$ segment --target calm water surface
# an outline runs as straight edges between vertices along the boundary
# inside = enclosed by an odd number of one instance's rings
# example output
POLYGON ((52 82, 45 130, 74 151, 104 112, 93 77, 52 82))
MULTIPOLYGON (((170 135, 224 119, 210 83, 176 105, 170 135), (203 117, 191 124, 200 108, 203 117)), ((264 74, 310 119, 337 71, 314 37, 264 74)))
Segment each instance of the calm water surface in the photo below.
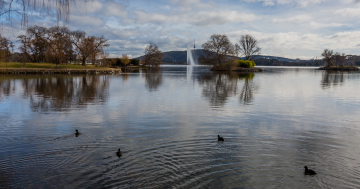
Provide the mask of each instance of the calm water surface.
POLYGON ((360 73, 331 73, 310 68, 264 67, 264 72, 255 74, 215 73, 208 71, 208 67, 165 66, 158 70, 142 71, 118 75, 58 76, 0 76, 0 188, 360 188, 360 73), (303 175, 304 165, 317 171, 318 175, 312 177, 303 175), (217 134, 225 137, 225 142, 217 142, 217 134), (124 154, 119 158, 115 153, 119 147, 124 154), (77 137, 73 134, 76 128, 82 133, 77 137))

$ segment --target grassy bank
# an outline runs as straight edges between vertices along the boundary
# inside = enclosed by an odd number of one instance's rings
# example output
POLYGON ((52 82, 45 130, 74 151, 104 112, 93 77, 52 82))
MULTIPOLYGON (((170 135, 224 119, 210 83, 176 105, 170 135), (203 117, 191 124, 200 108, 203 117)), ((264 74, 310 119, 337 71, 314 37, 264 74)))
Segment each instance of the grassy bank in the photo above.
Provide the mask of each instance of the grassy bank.
MULTIPOLYGON (((112 69, 108 67, 102 67, 94 65, 86 65, 86 67, 79 64, 59 64, 56 68, 56 65, 52 63, 26 63, 24 68, 24 64, 22 63, 7 62, 7 68, 10 69, 98 69, 96 70, 103 69, 112 69)), ((0 64, 0 69, 5 69, 6 67, 6 63, 2 62, 0 64)))

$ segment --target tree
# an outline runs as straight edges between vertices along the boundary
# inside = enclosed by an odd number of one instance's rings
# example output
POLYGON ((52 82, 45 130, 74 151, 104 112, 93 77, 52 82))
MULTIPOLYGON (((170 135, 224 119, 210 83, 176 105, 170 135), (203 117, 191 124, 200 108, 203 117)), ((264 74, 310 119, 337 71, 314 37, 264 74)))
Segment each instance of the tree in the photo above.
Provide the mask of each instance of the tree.
POLYGON ((27 30, 27 35, 22 35, 18 36, 18 41, 22 44, 19 48, 22 53, 27 57, 27 61, 34 62, 43 62, 45 58, 45 54, 46 50, 48 47, 48 43, 46 35, 47 33, 47 28, 34 25, 36 26, 30 27, 27 30))
POLYGON ((101 50, 100 55, 100 57, 102 61, 102 66, 108 66, 108 61, 107 60, 109 57, 109 53, 105 52, 107 51, 101 50))
POLYGON ((339 52, 336 52, 333 56, 334 61, 336 66, 341 65, 343 65, 346 60, 346 56, 345 53, 340 54, 339 52))
POLYGON ((240 41, 239 39, 239 44, 236 44, 236 48, 239 53, 241 54, 240 56, 244 55, 246 60, 253 60, 256 56, 260 55, 261 48, 259 47, 256 39, 250 35, 246 34, 247 35, 242 35, 240 41))
POLYGON ((47 60, 50 62, 55 63, 57 68, 57 65, 63 62, 67 62, 68 56, 68 54, 72 52, 72 46, 69 34, 71 32, 67 29, 69 28, 56 26, 47 30, 47 44, 48 42, 47 49, 47 60))
POLYGON ((9 60, 11 56, 11 50, 13 50, 14 46, 12 42, 8 39, 4 37, 1 36, 1 33, 0 36, 0 62, 5 62, 6 64, 6 69, 7 67, 7 63, 9 60))
POLYGON ((145 54, 142 59, 142 64, 145 65, 158 67, 162 62, 164 55, 159 49, 157 45, 150 42, 148 46, 146 47, 144 52, 145 54))
POLYGON ((199 61, 201 64, 216 65, 220 66, 226 63, 230 63, 234 61, 236 59, 235 57, 237 53, 236 52, 235 46, 230 42, 226 35, 213 34, 210 38, 206 43, 202 44, 203 49, 205 50, 204 55, 199 56, 199 61))
POLYGON ((127 54, 123 54, 122 57, 122 62, 126 67, 130 62, 130 60, 127 54))
POLYGON ((333 50, 325 49, 324 50, 322 54, 321 54, 324 58, 323 57, 323 61, 327 63, 327 67, 330 67, 332 65, 333 55, 333 50))
POLYGON ((85 62, 88 57, 93 53, 102 49, 109 46, 110 45, 106 42, 109 40, 102 36, 100 37, 90 36, 86 37, 86 33, 82 31, 73 31, 75 32, 71 32, 71 40, 74 45, 77 52, 81 55, 82 59, 82 65, 86 67, 86 63, 85 62))

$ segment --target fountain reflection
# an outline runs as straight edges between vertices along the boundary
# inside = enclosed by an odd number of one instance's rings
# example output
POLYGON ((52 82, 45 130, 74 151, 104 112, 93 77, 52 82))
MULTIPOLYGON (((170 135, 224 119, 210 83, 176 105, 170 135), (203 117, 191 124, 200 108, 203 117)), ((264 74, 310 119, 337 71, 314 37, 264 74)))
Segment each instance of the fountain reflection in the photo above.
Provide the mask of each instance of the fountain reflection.
POLYGON ((246 105, 252 102, 254 94, 254 85, 252 81, 255 75, 256 74, 250 73, 243 73, 239 74, 235 72, 214 72, 216 73, 211 73, 200 75, 197 79, 199 83, 203 88, 203 96, 207 98, 210 102, 211 106, 218 107, 224 106, 228 98, 233 96, 237 96, 239 87, 238 84, 243 84, 242 89, 240 93, 240 102, 246 105), (243 83, 240 81, 244 81, 243 83))
POLYGON ((108 96, 108 89, 109 85, 108 76, 89 75, 87 76, 82 76, 77 77, 69 76, 45 77, 31 79, 26 77, 22 79, 23 92, 23 96, 30 98, 30 107, 32 111, 69 111, 75 108, 85 108, 87 104, 94 103, 98 103, 105 102, 108 96))
POLYGON ((145 83, 146 86, 150 92, 155 91, 157 90, 159 86, 163 83, 162 70, 159 68, 152 68, 144 71, 145 83))

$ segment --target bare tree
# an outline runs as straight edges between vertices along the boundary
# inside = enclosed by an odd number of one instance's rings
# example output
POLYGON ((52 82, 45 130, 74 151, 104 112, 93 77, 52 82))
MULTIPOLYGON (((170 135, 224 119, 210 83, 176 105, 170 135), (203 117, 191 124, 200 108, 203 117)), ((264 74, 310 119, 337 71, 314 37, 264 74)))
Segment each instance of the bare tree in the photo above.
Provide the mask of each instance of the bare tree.
POLYGON ((13 50, 14 46, 12 42, 8 39, 4 37, 1 36, 1 33, 0 36, 0 62, 5 62, 6 64, 6 69, 7 67, 7 63, 9 60, 11 56, 11 51, 13 50))
POLYGON ((150 44, 146 47, 144 52, 145 54, 142 59, 142 64, 145 65, 158 67, 162 62, 164 55, 159 49, 157 45, 153 43, 148 43, 150 44))
POLYGON ((108 66, 108 61, 107 60, 109 57, 109 53, 108 53, 102 49, 100 53, 100 57, 102 60, 102 66, 108 66))
POLYGON ((251 35, 245 34, 247 35, 242 35, 240 41, 239 39, 239 44, 236 44, 236 47, 237 51, 241 54, 240 56, 244 55, 246 60, 253 60, 256 56, 260 55, 261 49, 258 45, 257 40, 253 37, 251 35))
POLYGON ((236 52, 235 46, 230 42, 226 35, 213 34, 210 38, 206 43, 202 44, 203 49, 205 50, 205 54, 199 57, 199 61, 201 64, 214 65, 223 65, 223 64, 232 62, 235 60, 236 52))
POLYGON ((323 61, 327 63, 327 67, 330 67, 332 65, 333 55, 333 50, 325 49, 324 50, 322 54, 321 54, 324 58, 323 57, 323 61))
POLYGON ((339 52, 336 52, 333 56, 334 61, 336 66, 341 65, 343 65, 344 64, 346 60, 346 56, 345 53, 340 54, 339 52))
POLYGON ((100 37, 90 36, 86 37, 86 33, 81 31, 75 31, 71 33, 71 39, 76 48, 76 51, 81 55, 82 59, 82 65, 86 67, 86 62, 85 64, 86 59, 90 57, 91 54, 104 48, 109 46, 110 45, 106 42, 109 40, 104 37, 100 37))

